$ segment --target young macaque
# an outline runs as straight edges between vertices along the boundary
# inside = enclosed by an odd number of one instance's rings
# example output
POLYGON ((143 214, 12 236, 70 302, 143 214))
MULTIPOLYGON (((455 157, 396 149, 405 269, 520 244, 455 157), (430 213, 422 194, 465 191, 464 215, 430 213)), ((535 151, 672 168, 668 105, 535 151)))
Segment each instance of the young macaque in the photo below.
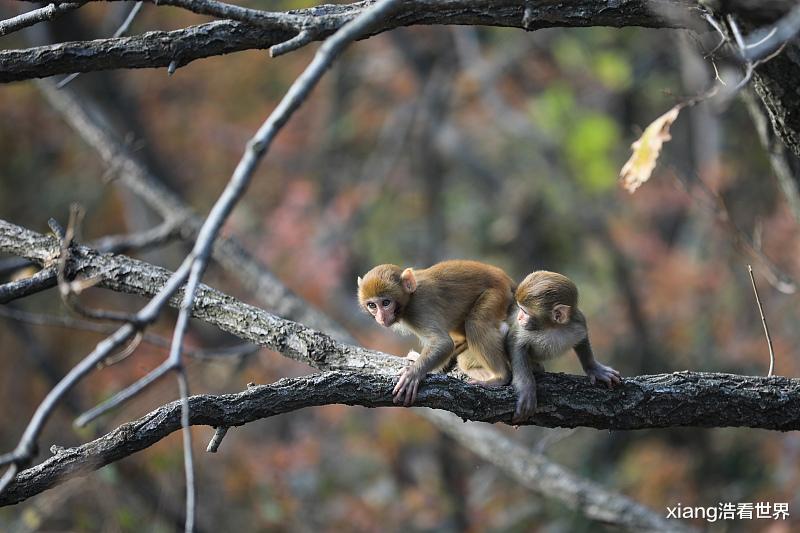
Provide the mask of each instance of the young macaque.
POLYGON ((585 317, 577 307, 578 295, 577 287, 569 278, 557 273, 546 271, 537 271, 528 275, 520 284, 515 293, 518 310, 515 318, 509 316, 510 330, 506 339, 506 346, 512 362, 512 382, 518 396, 515 412, 512 419, 513 423, 519 423, 533 415, 537 406, 535 374, 543 372, 542 362, 556 357, 573 348, 592 384, 603 381, 610 388, 622 381, 619 372, 596 361, 590 345, 585 317))
POLYGON ((506 385, 510 379, 509 361, 504 348, 504 339, 507 329, 504 322, 513 303, 513 282, 501 269, 475 261, 452 260, 442 262, 421 270, 404 269, 390 264, 376 266, 362 278, 358 277, 358 291, 359 303, 380 325, 409 331, 417 335, 422 344, 421 353, 411 351, 407 357, 413 362, 401 373, 393 392, 393 402, 408 406, 414 403, 421 382, 429 371, 452 369, 454 358, 462 370, 472 376, 482 377, 472 382, 488 386, 506 385))

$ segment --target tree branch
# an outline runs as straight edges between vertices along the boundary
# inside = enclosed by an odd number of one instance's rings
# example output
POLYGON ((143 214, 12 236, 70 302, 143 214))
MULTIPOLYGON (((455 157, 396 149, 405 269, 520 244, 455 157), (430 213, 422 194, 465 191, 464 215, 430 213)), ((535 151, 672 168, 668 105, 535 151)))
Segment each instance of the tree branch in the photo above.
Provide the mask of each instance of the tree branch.
MULTIPOLYGON (((644 376, 625 380, 624 386, 614 391, 589 386, 586 378, 559 374, 547 374, 537 381, 542 397, 546 402, 535 420, 543 425, 573 427, 579 425, 598 427, 663 427, 669 425, 698 425, 708 427, 727 425, 747 425, 787 430, 800 428, 800 380, 682 372, 666 375, 644 376)), ((393 377, 338 371, 280 380, 272 385, 252 387, 237 394, 191 396, 191 425, 238 426, 260 419, 312 406, 338 404, 384 407, 392 406, 393 377)), ((180 428, 181 402, 175 401, 82 446, 62 450, 41 464, 21 472, 0 497, 0 506, 17 503, 71 478, 82 475, 148 447, 180 428)), ((514 409, 515 397, 512 387, 488 389, 468 384, 449 376, 430 375, 417 398, 419 406, 450 411, 465 419, 488 422, 508 421, 514 409)))
MULTIPOLYGON (((0 51, 0 83, 77 72, 125 68, 148 68, 167 67, 174 62, 179 68, 197 59, 251 49, 266 49, 291 39, 302 29, 311 32, 315 41, 326 38, 372 3, 367 1, 346 5, 326 5, 284 13, 264 13, 263 20, 257 25, 229 20, 217 21, 173 31, 154 31, 135 36, 63 43, 26 49, 0 51)), ((689 0, 620 0, 613 3, 579 0, 567 3, 555 2, 533 3, 522 0, 507 0, 489 3, 479 0, 456 0, 443 3, 435 0, 406 0, 399 11, 385 23, 373 30, 372 35, 403 26, 418 25, 478 25, 522 28, 530 30, 549 27, 613 26, 678 27, 686 24, 659 13, 680 10, 687 12, 697 4, 689 0), (525 26, 522 20, 527 6, 528 10, 525 26)))

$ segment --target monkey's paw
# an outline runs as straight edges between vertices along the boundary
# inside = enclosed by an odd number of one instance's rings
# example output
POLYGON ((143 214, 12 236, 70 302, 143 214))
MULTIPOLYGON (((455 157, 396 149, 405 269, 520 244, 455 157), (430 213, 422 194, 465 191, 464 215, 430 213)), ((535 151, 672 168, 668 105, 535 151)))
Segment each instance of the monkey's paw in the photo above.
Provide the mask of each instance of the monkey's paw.
POLYGON ((523 390, 518 392, 518 397, 514 414, 512 418, 512 424, 520 424, 535 414, 537 407, 537 399, 535 391, 529 390, 523 390))
POLYGON ((393 402, 396 404, 402 404, 407 407, 412 405, 416 400, 418 389, 423 378, 417 375, 412 367, 406 367, 400 374, 398 381, 393 390, 393 402))
POLYGON ((621 376, 619 372, 611 367, 595 362, 594 366, 585 369, 586 373, 589 378, 591 383, 595 385, 598 381, 606 384, 610 388, 621 383, 621 376))

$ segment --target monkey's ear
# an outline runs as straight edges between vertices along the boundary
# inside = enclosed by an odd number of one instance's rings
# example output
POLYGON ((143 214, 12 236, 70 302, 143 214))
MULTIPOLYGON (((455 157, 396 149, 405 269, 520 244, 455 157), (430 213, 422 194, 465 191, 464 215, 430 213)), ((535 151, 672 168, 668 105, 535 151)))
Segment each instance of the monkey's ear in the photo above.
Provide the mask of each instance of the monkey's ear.
POLYGON ((410 294, 414 292, 417 288, 417 282, 412 269, 407 267, 401 274, 401 280, 403 288, 406 292, 410 294))
POLYGON ((558 304, 553 307, 552 312, 552 319, 555 323, 563 325, 569 322, 571 313, 571 307, 567 305, 563 304, 558 304))
POLYGON ((363 282, 363 280, 361 276, 358 276, 357 279, 357 286, 360 288, 363 282))

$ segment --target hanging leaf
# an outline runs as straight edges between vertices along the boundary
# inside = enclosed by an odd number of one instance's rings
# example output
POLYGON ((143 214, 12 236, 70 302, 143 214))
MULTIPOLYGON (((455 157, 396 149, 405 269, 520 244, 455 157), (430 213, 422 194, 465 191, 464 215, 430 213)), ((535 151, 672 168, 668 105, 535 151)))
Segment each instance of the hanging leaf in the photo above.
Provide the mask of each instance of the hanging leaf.
POLYGON ((630 158, 621 169, 620 176, 622 185, 628 192, 632 193, 650 178, 664 143, 671 139, 669 129, 677 117, 684 104, 679 104, 660 116, 647 127, 640 138, 631 145, 633 153, 630 158))

